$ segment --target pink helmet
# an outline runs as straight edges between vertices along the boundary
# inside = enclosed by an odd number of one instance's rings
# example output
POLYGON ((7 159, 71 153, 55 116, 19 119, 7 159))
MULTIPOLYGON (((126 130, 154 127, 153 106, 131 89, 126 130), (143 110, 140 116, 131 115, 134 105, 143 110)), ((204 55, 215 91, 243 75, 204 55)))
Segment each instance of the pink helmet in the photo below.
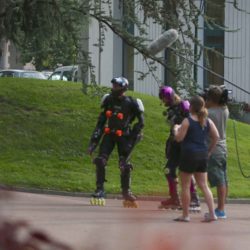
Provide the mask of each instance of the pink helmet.
POLYGON ((163 86, 161 87, 160 88, 159 93, 159 97, 161 100, 166 99, 170 104, 173 103, 174 99, 175 92, 174 91, 172 87, 168 86, 163 86))
POLYGON ((181 110, 185 113, 189 112, 190 106, 190 104, 188 100, 183 100, 180 105, 181 105, 181 110))

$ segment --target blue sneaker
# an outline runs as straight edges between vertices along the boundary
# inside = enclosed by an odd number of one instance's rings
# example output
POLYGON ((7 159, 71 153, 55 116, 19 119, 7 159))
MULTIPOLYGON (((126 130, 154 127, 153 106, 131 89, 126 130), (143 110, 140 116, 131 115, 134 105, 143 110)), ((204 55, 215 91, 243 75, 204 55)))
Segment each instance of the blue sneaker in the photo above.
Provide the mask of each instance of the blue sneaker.
POLYGON ((222 211, 217 208, 215 209, 215 213, 219 220, 220 219, 226 219, 227 217, 224 211, 222 211))

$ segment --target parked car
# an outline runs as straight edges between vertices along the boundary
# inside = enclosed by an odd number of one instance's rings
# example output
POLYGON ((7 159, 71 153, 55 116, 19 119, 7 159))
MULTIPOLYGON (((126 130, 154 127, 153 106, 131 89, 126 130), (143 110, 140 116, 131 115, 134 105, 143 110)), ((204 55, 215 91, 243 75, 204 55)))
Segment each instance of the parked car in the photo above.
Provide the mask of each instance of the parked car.
POLYGON ((0 73, 0 77, 11 77, 28 78, 43 79, 47 79, 46 78, 41 72, 37 71, 22 70, 12 69, 8 69, 6 70, 1 70, 0 73))
POLYGON ((48 79, 53 72, 54 71, 41 71, 42 74, 45 75, 46 79, 48 79))
POLYGON ((72 81, 76 82, 77 81, 78 67, 77 65, 73 65, 69 66, 64 66, 56 68, 54 72, 52 73, 48 79, 49 80, 59 80, 68 81, 72 81))

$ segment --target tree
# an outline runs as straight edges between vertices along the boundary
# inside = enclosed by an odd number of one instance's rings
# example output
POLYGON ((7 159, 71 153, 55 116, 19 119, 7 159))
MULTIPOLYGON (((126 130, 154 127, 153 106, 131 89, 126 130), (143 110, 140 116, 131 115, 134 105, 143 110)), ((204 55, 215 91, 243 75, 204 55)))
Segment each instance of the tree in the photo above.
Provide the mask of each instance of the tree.
POLYGON ((74 11, 74 6, 79 5, 77 1, 51 1, 29 0, 9 1, 1 0, 0 25, 0 39, 5 38, 14 42, 21 52, 23 61, 26 62, 33 60, 37 69, 55 67, 57 63, 67 64, 76 62, 77 53, 78 53, 79 34, 80 26, 78 26, 84 19, 84 15, 78 11, 74 11))
MULTIPOLYGON (((213 30, 218 29, 223 31, 227 30, 217 17, 212 15, 209 16, 205 10, 210 8, 223 10, 225 5, 225 0, 157 0, 118 0, 124 11, 124 16, 120 20, 114 19, 112 11, 111 0, 95 0, 91 1, 65 0, 20 0, 16 1, 12 0, 1 0, 0 5, 0 39, 4 37, 12 40, 21 47, 26 59, 33 57, 38 65, 45 64, 51 64, 52 58, 60 59, 60 53, 54 53, 55 48, 65 47, 67 43, 70 44, 70 51, 74 56, 68 60, 75 60, 76 54, 81 55, 81 59, 85 65, 83 71, 86 71, 86 66, 91 67, 90 58, 87 50, 83 50, 79 43, 82 37, 82 23, 88 24, 89 18, 93 18, 99 22, 102 31, 108 28, 123 39, 127 44, 135 49, 136 53, 141 53, 148 63, 149 73, 154 74, 156 62, 168 69, 171 80, 176 87, 188 89, 192 90, 196 83, 194 66, 202 54, 207 55, 211 53, 215 54, 219 57, 224 57, 223 52, 218 51, 201 43, 197 37, 197 29, 199 29, 199 18, 203 18, 206 24, 206 28, 213 30), (152 19, 155 24, 159 25, 164 29, 173 28, 177 29, 180 35, 178 40, 172 47, 167 50, 169 60, 151 55, 147 50, 147 20, 152 19), (132 24, 139 30, 139 35, 135 36, 128 31, 128 26, 132 24), (143 21, 134 13, 139 10, 144 12, 143 21), (108 11, 105 11, 101 6, 105 6, 108 11), (65 36, 64 34, 70 34, 70 38, 65 36)), ((103 36, 100 41, 99 45, 101 49, 106 37, 103 36)), ((237 0, 231 2, 237 9, 237 0)), ((207 66, 209 69, 209 61, 207 61, 207 66)), ((146 76, 142 73, 141 78, 146 76)))

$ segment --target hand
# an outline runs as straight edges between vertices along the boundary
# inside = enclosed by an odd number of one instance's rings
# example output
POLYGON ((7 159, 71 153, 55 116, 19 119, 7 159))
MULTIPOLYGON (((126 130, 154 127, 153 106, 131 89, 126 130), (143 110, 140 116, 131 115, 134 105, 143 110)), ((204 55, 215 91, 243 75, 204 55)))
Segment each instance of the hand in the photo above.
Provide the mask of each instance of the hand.
POLYGON ((180 127, 180 125, 176 125, 178 124, 174 125, 173 130, 174 135, 176 135, 180 127))
POLYGON ((91 143, 88 148, 87 150, 87 154, 89 154, 91 156, 95 149, 97 145, 98 144, 92 143, 91 143))

